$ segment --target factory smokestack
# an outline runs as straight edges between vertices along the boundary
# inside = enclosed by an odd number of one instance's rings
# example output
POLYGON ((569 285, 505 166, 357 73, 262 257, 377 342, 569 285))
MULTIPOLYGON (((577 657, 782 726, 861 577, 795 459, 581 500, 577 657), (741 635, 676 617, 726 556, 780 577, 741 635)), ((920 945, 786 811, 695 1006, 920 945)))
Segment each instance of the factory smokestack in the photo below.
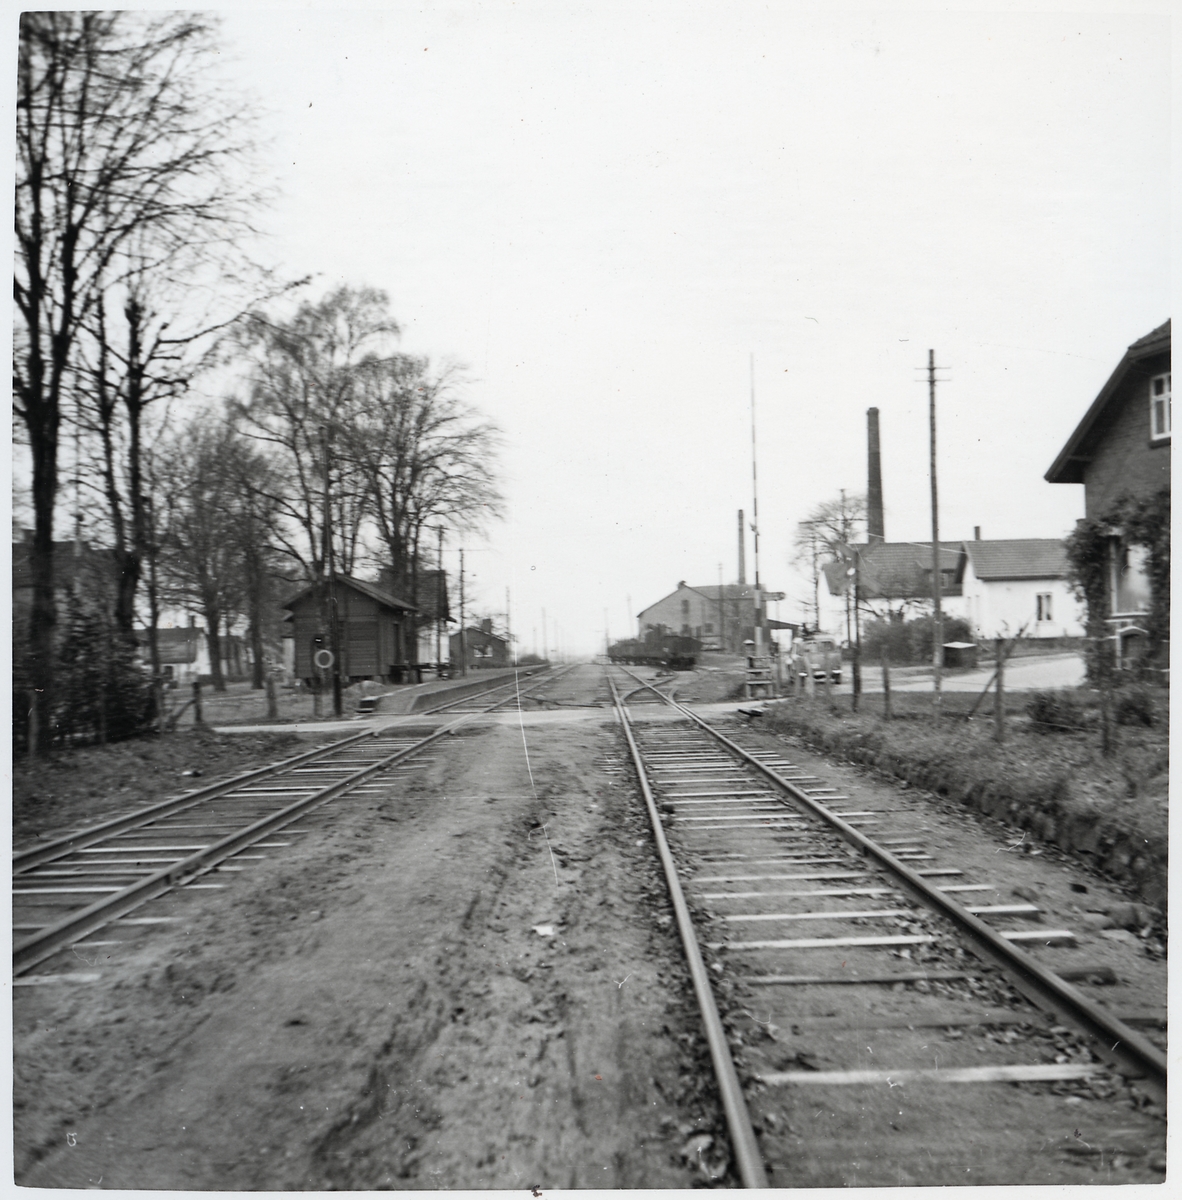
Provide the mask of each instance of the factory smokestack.
POLYGON ((741 586, 745 584, 745 545, 744 514, 744 510, 738 510, 738 582, 741 586))
POLYGON ((875 407, 867 409, 868 427, 868 471, 867 520, 868 542, 885 541, 885 536, 879 431, 879 410, 875 407))

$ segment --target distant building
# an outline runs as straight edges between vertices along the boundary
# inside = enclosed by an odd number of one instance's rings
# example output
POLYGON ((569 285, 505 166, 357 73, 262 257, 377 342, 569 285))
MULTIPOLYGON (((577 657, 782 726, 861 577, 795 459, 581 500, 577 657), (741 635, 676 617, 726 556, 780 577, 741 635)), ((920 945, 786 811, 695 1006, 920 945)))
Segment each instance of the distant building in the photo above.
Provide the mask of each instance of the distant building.
MULTIPOLYGON (((112 604, 118 579, 118 570, 110 550, 93 548, 86 540, 54 541, 54 578, 56 601, 59 608, 56 636, 60 637, 64 628, 64 611, 72 594, 76 594, 90 606, 104 606, 112 604)), ((18 637, 25 636, 32 608, 33 580, 31 561, 33 530, 24 528, 21 540, 12 544, 12 575, 13 627, 18 637)))
MULTIPOLYGON (((638 613, 639 635, 642 639, 648 631, 667 632, 695 638, 702 642, 703 649, 742 654, 744 642, 754 640, 756 605, 754 584, 742 584, 691 586, 680 580, 676 590, 638 613)), ((775 631, 795 631, 799 625, 766 618, 768 590, 763 588, 765 599, 765 627, 775 631)))
MULTIPOLYGON (((930 612, 932 605, 932 551, 930 542, 888 542, 876 540, 848 547, 843 557, 822 566, 830 596, 843 598, 852 593, 853 576, 851 572, 857 557, 858 589, 864 614, 867 609, 881 617, 915 615, 930 612)), ((960 616, 962 589, 957 574, 963 550, 963 542, 940 542, 941 609, 950 616, 960 616)), ((831 609, 826 620, 844 622, 844 614, 831 609)))
MULTIPOLYGON (((328 591, 330 603, 334 603, 339 632, 340 663, 339 669, 342 682, 346 684, 368 679, 394 683, 407 681, 412 677, 413 625, 414 606, 389 594, 377 586, 351 577, 338 576, 328 591)), ((292 613, 291 630, 294 651, 292 669, 297 678, 312 681, 321 676, 313 657, 320 650, 332 651, 331 637, 323 619, 321 601, 316 588, 310 585, 282 605, 292 613)))
POLYGON ((1117 641, 1119 660, 1123 663, 1141 654, 1147 645, 1152 613, 1157 609, 1161 641, 1168 639, 1168 597, 1154 597, 1147 546, 1128 537, 1119 508, 1126 501, 1149 501, 1171 490, 1171 321, 1132 343, 1045 475, 1050 483, 1075 483, 1084 485, 1086 518, 1110 524, 1108 613, 1105 618, 1117 641))
POLYGON ((488 669, 511 666, 511 659, 509 639, 493 632, 492 621, 486 618, 477 626, 465 626, 462 638, 460 632, 453 633, 449 640, 450 660, 454 673, 466 659, 467 670, 488 669))
MULTIPOLYGON (((413 601, 417 612, 415 619, 416 661, 423 664, 435 663, 441 660, 446 661, 448 644, 448 626, 453 620, 450 613, 446 572, 433 568, 429 569, 420 567, 415 576, 413 601)), ((391 595, 410 594, 411 584, 400 590, 396 583, 394 568, 386 567, 379 572, 378 587, 391 595)))
MULTIPOLYGON (((193 621, 188 626, 164 626, 157 629, 157 644, 163 677, 167 681, 181 685, 211 674, 211 660, 206 632, 193 621)), ((249 647, 240 635, 220 632, 218 639, 223 677, 241 676, 249 672, 251 664, 249 647)), ((150 664, 149 634, 147 629, 141 627, 135 634, 141 660, 145 665, 150 664)))

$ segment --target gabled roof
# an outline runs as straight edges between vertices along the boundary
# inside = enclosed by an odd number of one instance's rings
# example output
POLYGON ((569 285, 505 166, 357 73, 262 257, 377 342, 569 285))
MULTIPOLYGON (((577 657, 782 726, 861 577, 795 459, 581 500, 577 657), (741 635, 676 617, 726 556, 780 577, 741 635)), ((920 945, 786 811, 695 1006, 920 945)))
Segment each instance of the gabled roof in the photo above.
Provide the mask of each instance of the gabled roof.
POLYGON ((1091 459, 1093 433, 1099 433, 1097 427, 1128 374, 1142 361, 1171 351, 1171 322, 1169 318, 1165 323, 1129 345, 1124 356, 1093 402, 1044 477, 1050 483, 1082 483, 1084 479, 1084 468, 1091 459))
MULTIPOLYGON (((336 586, 347 586, 385 607, 410 611, 416 611, 415 606, 400 599, 372 584, 348 576, 338 575, 335 579, 336 586)), ((316 590, 314 585, 308 585, 283 603, 281 607, 290 609, 303 598, 316 590)))
POLYGON ((964 542, 967 560, 971 561, 974 573, 979 580, 1059 579, 1068 575, 1068 562, 1065 543, 1058 539, 1010 539, 1006 540, 977 540, 964 542))
MULTIPOLYGON (((110 550, 92 547, 87 541, 54 540, 54 580, 56 589, 67 589, 80 582, 85 583, 87 575, 98 571, 113 581, 118 573, 110 550)), ((32 547, 30 539, 12 544, 11 585, 14 590, 34 587, 31 560, 32 547)))
MULTIPOLYGON (((754 584, 723 584, 720 589, 720 585, 686 586, 710 600, 715 602, 719 600, 754 599, 754 584)), ((761 591, 766 592, 772 590, 761 585, 761 591)))
MULTIPOLYGON (((692 586, 680 580, 674 592, 670 593, 642 609, 637 615, 642 615, 654 607, 675 596, 682 590, 693 591, 708 600, 717 603, 720 598, 725 601, 745 599, 754 601, 754 584, 724 584, 721 588, 717 585, 692 586)), ((765 593, 773 589, 760 587, 765 593)))
MULTIPOLYGON (((853 546, 849 550, 860 551, 859 592, 866 599, 886 598, 891 599, 922 598, 930 594, 931 542, 875 542, 853 546)), ((849 562, 842 560, 822 565, 831 595, 844 594, 848 579, 849 562)), ((940 542, 940 573, 956 571, 962 551, 962 542, 940 542)), ((944 585, 941 594, 945 596, 959 595, 959 589, 955 583, 944 585)))
MULTIPOLYGON (((510 640, 505 636, 491 631, 482 630, 479 626, 467 625, 463 631, 466 636, 470 635, 494 641, 507 646, 510 640)), ((459 638, 459 631, 450 634, 450 638, 459 638)))

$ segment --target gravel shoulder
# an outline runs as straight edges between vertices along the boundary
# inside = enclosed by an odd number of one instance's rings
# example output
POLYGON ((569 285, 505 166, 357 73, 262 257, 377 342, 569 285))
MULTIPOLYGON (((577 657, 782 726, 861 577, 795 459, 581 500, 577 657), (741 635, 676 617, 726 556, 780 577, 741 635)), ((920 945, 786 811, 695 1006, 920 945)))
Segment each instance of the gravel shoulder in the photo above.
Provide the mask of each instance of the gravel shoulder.
POLYGON ((685 1187, 727 1171, 706 1149, 724 1143, 696 1011, 687 1003, 680 949, 671 930, 656 860, 630 784, 605 768, 617 734, 603 719, 564 726, 553 720, 524 728, 490 722, 453 739, 414 780, 330 806, 306 826, 325 830, 245 871, 224 891, 176 896, 170 903, 184 933, 141 937, 116 930, 93 939, 121 944, 79 951, 102 975, 95 983, 18 988, 14 997, 15 1180, 23 1186, 184 1189, 314 1189, 552 1187, 685 1187))

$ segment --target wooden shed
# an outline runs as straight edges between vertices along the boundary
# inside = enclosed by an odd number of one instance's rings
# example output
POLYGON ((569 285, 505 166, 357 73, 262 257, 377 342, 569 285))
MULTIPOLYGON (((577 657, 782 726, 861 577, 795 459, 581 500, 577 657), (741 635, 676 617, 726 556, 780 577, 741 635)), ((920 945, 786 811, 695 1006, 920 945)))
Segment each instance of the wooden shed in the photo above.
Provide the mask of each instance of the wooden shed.
MULTIPOLYGON (((407 678, 415 664, 407 656, 407 647, 413 645, 412 605, 369 583, 349 577, 338 577, 329 587, 329 601, 334 604, 341 652, 340 674, 343 684, 372 678, 384 682, 400 682, 407 678)), ((324 622, 320 599, 314 586, 309 586, 282 605, 291 611, 294 642, 294 673, 298 679, 315 680, 319 675, 312 658, 320 645, 330 649, 332 642, 324 622)))

